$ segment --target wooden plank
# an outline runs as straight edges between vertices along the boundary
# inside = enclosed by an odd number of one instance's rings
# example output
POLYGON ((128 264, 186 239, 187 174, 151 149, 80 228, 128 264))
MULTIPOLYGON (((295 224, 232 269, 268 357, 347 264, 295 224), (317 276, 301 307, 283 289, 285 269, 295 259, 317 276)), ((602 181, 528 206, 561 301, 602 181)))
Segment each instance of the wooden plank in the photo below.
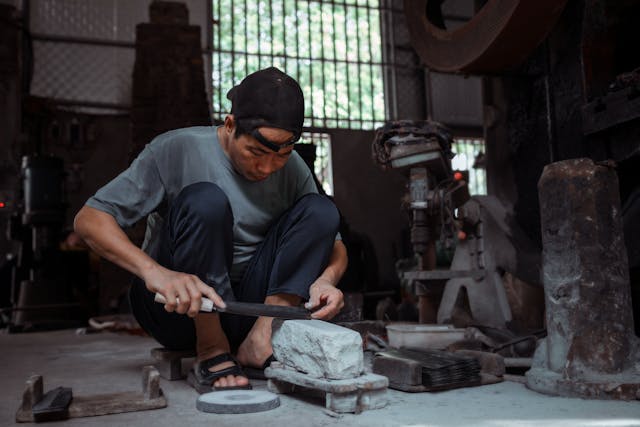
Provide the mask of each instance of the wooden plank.
MULTIPOLYGON (((167 407, 167 401, 159 384, 159 374, 156 368, 152 366, 144 366, 142 374, 142 392, 122 392, 84 396, 74 396, 68 409, 68 418, 76 418, 155 409, 167 407)), ((43 380, 41 375, 34 375, 27 380, 25 390, 23 394, 21 405, 16 414, 16 422, 34 422, 34 417, 32 411, 32 406, 43 398, 43 380)))
POLYGON ((146 399, 142 393, 138 392, 120 392, 116 393, 88 396, 79 396, 74 398, 69 408, 69 417, 73 418, 103 415, 146 410, 162 408, 167 406, 167 401, 163 394, 156 398, 150 399, 146 399))

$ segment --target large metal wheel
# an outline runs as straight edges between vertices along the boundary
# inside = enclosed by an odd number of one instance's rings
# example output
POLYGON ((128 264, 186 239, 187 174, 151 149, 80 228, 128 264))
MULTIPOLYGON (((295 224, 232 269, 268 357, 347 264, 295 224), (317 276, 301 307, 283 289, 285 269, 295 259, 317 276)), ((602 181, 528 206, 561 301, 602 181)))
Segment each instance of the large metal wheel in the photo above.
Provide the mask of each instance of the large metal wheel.
POLYGON ((468 74, 495 74, 524 61, 534 48, 542 42, 558 19, 565 5, 568 0, 490 0, 464 25, 449 32, 444 28, 440 7, 444 0, 404 0, 404 9, 413 45, 423 62, 431 69, 443 72, 458 72, 468 74))

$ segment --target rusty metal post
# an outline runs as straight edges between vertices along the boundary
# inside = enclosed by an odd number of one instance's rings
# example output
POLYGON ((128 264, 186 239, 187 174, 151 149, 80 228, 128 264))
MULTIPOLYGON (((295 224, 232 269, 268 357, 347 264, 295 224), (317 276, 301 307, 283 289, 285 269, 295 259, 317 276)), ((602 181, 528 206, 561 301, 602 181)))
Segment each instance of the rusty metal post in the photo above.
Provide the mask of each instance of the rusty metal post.
MULTIPOLYGON (((437 322, 437 313, 439 302, 439 295, 434 289, 430 289, 425 286, 417 286, 416 291, 418 298, 418 305, 419 323, 424 324, 437 322)), ((431 240, 427 243, 425 252, 421 254, 421 270, 434 270, 436 267, 436 248, 434 240, 431 240)))
POLYGON ((540 201, 543 253, 543 278, 546 307, 547 337, 536 350, 531 371, 527 371, 527 386, 533 390, 550 394, 605 399, 640 400, 640 366, 638 352, 640 345, 634 334, 626 251, 624 245, 617 175, 610 165, 596 165, 589 159, 573 159, 547 165, 538 184, 540 201))

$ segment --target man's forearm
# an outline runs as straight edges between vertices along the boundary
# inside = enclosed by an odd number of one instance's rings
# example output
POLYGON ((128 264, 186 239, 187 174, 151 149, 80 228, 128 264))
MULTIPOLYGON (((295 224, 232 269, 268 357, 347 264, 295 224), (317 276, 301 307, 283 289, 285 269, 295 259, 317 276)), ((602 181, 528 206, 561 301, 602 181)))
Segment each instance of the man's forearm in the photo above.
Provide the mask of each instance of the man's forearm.
POLYGON ((195 317, 198 313, 201 306, 203 295, 212 300, 216 306, 225 307, 224 302, 211 287, 205 284, 196 275, 173 271, 163 267, 132 243, 111 215, 85 205, 76 216, 73 224, 76 231, 92 249, 102 256, 141 278, 150 292, 158 292, 166 299, 165 310, 170 312, 175 311, 181 314, 187 313, 190 317, 195 317))
POLYGON ((85 205, 78 213, 74 220, 74 229, 80 235, 90 248, 103 257, 143 279, 146 274, 157 266, 156 262, 139 248, 133 244, 111 215, 85 205))

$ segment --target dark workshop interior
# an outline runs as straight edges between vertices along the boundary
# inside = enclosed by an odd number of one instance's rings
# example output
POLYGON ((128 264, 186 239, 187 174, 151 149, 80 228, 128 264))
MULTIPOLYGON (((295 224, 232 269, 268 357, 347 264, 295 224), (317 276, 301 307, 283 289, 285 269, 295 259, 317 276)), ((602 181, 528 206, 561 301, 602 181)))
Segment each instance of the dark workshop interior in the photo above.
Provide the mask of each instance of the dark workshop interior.
MULTIPOLYGON (((198 395, 180 377, 193 354, 160 354, 156 343, 142 331, 131 314, 127 294, 133 275, 92 252, 73 229, 74 217, 90 196, 125 169, 154 137, 175 128, 221 125, 231 105, 225 94, 247 74, 274 65, 298 80, 305 96, 304 132, 295 148, 314 174, 319 191, 332 199, 341 214, 340 231, 350 262, 339 284, 346 305, 332 322, 362 336, 365 371, 386 378, 380 392, 365 391, 347 410, 344 395, 305 383, 313 397, 303 397, 258 380, 253 389, 278 390, 281 407, 261 414, 217 415, 218 425, 298 425, 302 414, 310 425, 517 425, 640 426, 640 48, 640 0, 260 0, 255 2, 226 0, 0 0, 0 330, 2 375, 9 380, 0 425, 39 421, 32 374, 44 375, 45 391, 58 385, 73 385, 74 395, 136 388, 144 365, 157 367, 143 374, 143 400, 165 399, 161 410, 142 405, 102 412, 72 400, 63 417, 101 416, 73 420, 82 425, 175 425, 178 421, 204 425, 213 419, 192 405, 198 395), (425 373, 438 362, 459 370, 437 380, 425 373), (463 406, 476 415, 455 412, 463 406)), ((124 231, 139 246, 145 237, 146 220, 124 231)))

